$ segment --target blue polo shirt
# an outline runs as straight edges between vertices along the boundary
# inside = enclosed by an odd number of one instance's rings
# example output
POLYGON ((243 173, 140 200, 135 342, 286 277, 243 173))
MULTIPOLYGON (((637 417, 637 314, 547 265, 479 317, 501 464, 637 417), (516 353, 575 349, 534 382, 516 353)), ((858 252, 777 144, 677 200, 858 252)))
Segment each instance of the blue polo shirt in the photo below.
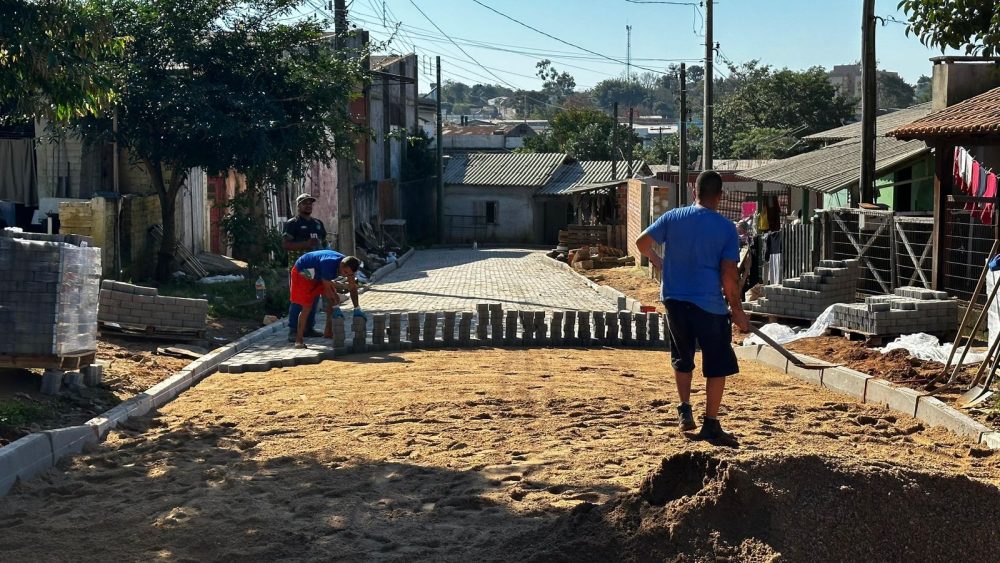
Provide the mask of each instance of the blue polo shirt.
POLYGON ((716 211, 696 205, 686 207, 672 209, 655 221, 645 232, 656 242, 664 245, 663 272, 660 298, 691 302, 711 314, 725 315, 729 313, 722 291, 721 276, 721 260, 739 261, 739 238, 735 225, 716 211))
POLYGON ((295 269, 304 276, 308 278, 318 280, 333 281, 339 277, 339 268, 342 261, 345 257, 343 254, 332 250, 319 250, 305 253, 295 261, 295 269))

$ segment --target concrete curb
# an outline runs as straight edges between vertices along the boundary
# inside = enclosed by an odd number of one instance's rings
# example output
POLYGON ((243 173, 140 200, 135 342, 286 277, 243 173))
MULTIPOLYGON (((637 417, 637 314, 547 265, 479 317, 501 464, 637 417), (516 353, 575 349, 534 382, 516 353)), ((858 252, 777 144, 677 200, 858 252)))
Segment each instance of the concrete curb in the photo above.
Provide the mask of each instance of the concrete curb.
POLYGON ((214 371, 219 364, 283 327, 281 322, 262 327, 232 343, 215 349, 199 359, 192 362, 179 372, 81 425, 32 433, 0 449, 0 496, 5 495, 16 481, 28 479, 52 467, 64 457, 80 453, 85 445, 97 443, 103 439, 111 429, 133 417, 143 416, 150 411, 167 403, 214 371))
MULTIPOLYGON (((916 390, 895 385, 889 382, 843 367, 833 367, 821 370, 804 370, 795 366, 769 346, 764 345, 739 346, 735 350, 738 359, 756 361, 795 377, 851 397, 865 403, 886 405, 890 409, 913 417, 930 426, 940 427, 990 448, 1000 450, 1000 433, 978 422, 936 398, 916 390)), ((818 359, 800 354, 795 355, 807 362, 823 363, 818 359)))
POLYGON ((547 259, 559 267, 572 273, 578 277, 589 287, 608 299, 616 303, 619 311, 627 311, 635 313, 640 312, 641 303, 633 298, 627 296, 621 292, 609 286, 601 285, 591 280, 573 268, 568 264, 550 257, 546 256, 547 259))

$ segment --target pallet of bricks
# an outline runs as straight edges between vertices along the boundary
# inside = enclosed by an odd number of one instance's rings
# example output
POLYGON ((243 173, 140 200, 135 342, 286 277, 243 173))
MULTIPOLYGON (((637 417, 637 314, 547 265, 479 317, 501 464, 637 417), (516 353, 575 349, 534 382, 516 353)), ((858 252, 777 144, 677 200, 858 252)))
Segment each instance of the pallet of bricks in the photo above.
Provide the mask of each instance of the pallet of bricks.
POLYGON ((814 319, 832 305, 839 303, 853 303, 860 274, 859 260, 823 260, 813 272, 805 273, 798 277, 786 279, 779 284, 767 285, 762 288, 762 297, 754 302, 744 303, 745 310, 756 314, 805 320, 814 319))
POLYGON ((559 246, 566 250, 587 246, 591 246, 604 245, 608 244, 608 239, 609 227, 600 225, 568 225, 566 229, 558 231, 558 242, 559 246))
POLYGON ((949 297, 946 292, 914 287, 902 287, 896 289, 892 295, 867 296, 864 303, 846 303, 835 305, 831 327, 846 332, 853 332, 882 337, 896 336, 904 334, 923 333, 942 336, 953 334, 958 326, 958 300, 949 297))
POLYGON ((0 338, 0 366, 32 368, 77 369, 92 362, 97 348, 98 291, 101 272, 101 249, 91 246, 91 238, 77 235, 50 235, 0 231, 0 323, 9 329, 4 338, 0 338))
POLYGON ((209 301, 202 299, 193 299, 176 297, 158 296, 158 289, 109 280, 105 280, 101 283, 99 320, 102 328, 140 335, 170 337, 168 338, 188 337, 194 339, 203 338, 209 301))

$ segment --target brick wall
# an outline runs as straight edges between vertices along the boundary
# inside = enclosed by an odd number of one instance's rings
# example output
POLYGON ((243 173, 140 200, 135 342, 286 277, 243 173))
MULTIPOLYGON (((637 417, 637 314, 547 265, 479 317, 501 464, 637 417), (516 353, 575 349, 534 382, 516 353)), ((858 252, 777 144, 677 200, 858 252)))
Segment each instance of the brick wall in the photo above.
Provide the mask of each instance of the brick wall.
POLYGON ((630 179, 625 190, 626 194, 625 208, 626 212, 626 250, 629 255, 635 257, 637 261, 641 261, 642 257, 636 245, 635 241, 649 224, 650 220, 651 203, 652 197, 643 193, 648 194, 652 191, 647 183, 636 179, 630 179))
POLYGON ((158 329, 185 330, 204 330, 208 304, 207 300, 160 296, 155 288, 144 287, 106 279, 101 285, 98 321, 136 327, 152 327, 158 329))
POLYGON ((114 201, 103 198, 94 198, 87 202, 67 202, 61 203, 59 208, 60 228, 60 234, 66 235, 73 234, 91 237, 91 244, 101 249, 102 265, 102 274, 106 277, 114 274, 115 255, 114 240, 115 218, 116 207, 114 201))

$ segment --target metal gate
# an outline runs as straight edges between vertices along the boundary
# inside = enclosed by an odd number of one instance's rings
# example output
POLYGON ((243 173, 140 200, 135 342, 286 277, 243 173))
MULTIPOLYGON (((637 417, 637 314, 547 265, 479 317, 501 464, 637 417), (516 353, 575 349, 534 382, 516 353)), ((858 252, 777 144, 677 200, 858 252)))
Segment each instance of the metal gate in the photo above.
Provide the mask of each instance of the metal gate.
POLYGON ((869 294, 890 294, 894 286, 894 252, 892 236, 894 222, 893 212, 855 209, 837 209, 829 211, 827 215, 830 221, 830 250, 834 260, 858 259, 861 263, 861 277, 858 283, 858 292, 869 294))
POLYGON ((892 233, 895 241, 894 248, 896 268, 894 286, 918 286, 928 289, 932 288, 933 232, 934 221, 932 217, 896 216, 892 219, 894 229, 892 233))
POLYGON ((781 228, 781 278, 785 279, 799 276, 803 273, 812 271, 818 264, 818 257, 815 252, 816 226, 812 224, 799 224, 797 225, 787 225, 781 228))

